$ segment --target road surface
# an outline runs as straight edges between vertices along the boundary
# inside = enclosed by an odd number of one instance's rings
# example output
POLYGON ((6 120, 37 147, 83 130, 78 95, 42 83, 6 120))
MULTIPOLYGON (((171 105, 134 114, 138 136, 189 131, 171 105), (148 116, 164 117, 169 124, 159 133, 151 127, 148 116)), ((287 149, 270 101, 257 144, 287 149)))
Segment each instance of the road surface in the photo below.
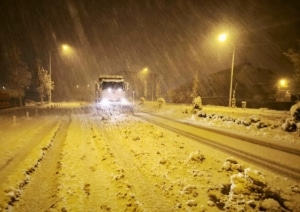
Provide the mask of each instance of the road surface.
POLYGON ((131 114, 107 113, 100 113, 96 110, 80 109, 40 113, 28 116, 24 114, 15 120, 9 116, 1 116, 1 138, 0 147, 1 151, 0 170, 0 211, 206 211, 218 211, 222 208, 235 209, 239 207, 261 209, 279 208, 296 210, 300 209, 298 186, 298 181, 277 175, 267 170, 251 171, 260 168, 256 166, 194 140, 146 122, 131 114), (240 205, 240 201, 231 197, 237 192, 233 190, 235 184, 232 180, 245 170, 249 173, 255 173, 256 178, 263 178, 263 187, 260 191, 259 197, 254 198, 255 192, 244 194, 244 205, 240 205), (230 161, 238 165, 241 169, 224 169, 224 163, 230 161), (253 205, 245 204, 253 198, 253 205), (263 191, 273 195, 266 196, 263 191))

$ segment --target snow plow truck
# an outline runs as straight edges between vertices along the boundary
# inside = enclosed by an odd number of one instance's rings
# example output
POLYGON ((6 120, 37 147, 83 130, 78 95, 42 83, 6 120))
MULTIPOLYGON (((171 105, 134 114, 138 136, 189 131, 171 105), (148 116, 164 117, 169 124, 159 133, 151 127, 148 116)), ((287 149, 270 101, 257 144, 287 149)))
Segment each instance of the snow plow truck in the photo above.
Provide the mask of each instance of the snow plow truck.
POLYGON ((107 110, 123 110, 121 111, 127 110, 131 111, 133 110, 133 106, 129 101, 127 97, 128 83, 124 81, 124 80, 123 76, 119 75, 100 75, 97 82, 95 87, 96 101, 97 108, 107 110))

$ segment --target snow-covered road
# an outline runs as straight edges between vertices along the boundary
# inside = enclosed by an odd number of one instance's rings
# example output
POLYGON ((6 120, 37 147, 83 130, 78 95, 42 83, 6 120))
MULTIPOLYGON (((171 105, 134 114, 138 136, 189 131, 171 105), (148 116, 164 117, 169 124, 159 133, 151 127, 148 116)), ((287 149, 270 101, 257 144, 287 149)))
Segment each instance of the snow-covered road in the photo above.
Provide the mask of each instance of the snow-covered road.
POLYGON ((287 210, 300 211, 300 200, 299 182, 279 176, 266 170, 261 170, 253 165, 238 159, 175 133, 170 132, 152 124, 143 121, 130 114, 100 114, 93 110, 87 113, 85 109, 84 113, 77 112, 64 115, 47 115, 18 118, 15 124, 11 118, 1 117, 2 124, 0 131, 1 144, 0 168, 1 185, 0 194, 0 211, 218 211, 223 208, 229 211, 233 211, 243 208, 248 211, 267 210, 287 210))
POLYGON ((259 139, 250 137, 227 131, 221 130, 217 128, 207 127, 203 125, 198 125, 194 123, 178 121, 169 117, 155 114, 141 113, 141 112, 134 115, 142 119, 155 124, 171 131, 198 141, 211 147, 248 161, 259 166, 270 169, 273 171, 298 180, 300 179, 300 170, 298 164, 300 164, 300 149, 297 149, 298 146, 290 147, 276 144, 259 139))

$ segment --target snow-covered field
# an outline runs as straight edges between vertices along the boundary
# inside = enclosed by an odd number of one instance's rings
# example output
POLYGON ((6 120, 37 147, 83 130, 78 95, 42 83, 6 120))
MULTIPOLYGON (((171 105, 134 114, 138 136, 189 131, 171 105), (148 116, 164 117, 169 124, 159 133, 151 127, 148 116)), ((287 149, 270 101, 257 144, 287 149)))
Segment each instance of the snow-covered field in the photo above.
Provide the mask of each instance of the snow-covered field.
MULTIPOLYGON (((275 174, 201 144, 197 142, 140 120, 130 114, 100 114, 96 111, 77 113, 56 115, 37 115, 19 117, 15 120, 5 117, 1 117, 0 132, 0 211, 221 211, 300 211, 300 182, 295 181, 275 174)), ((246 131, 250 136, 260 137, 271 142, 279 142, 298 147, 299 143, 299 138, 296 132, 288 133, 272 125, 289 116, 288 112, 267 111, 238 109, 234 111, 215 107, 204 107, 205 112, 236 117, 235 121, 222 121, 217 118, 201 118, 188 112, 188 106, 163 105, 162 109, 148 103, 137 108, 170 116, 182 120, 214 127, 221 127, 225 130, 246 131), (263 121, 272 123, 266 127, 260 128, 255 125, 246 126, 238 123, 238 118, 245 118, 254 115, 263 121)))

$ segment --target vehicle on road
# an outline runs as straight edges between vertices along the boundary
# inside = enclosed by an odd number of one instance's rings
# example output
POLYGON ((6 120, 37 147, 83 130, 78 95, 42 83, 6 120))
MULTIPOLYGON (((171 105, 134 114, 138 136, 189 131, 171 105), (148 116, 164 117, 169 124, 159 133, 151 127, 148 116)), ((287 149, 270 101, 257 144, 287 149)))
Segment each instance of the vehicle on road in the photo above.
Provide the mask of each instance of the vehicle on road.
POLYGON ((13 107, 17 107, 22 105, 20 104, 24 104, 24 95, 19 96, 19 94, 16 90, 8 89, 2 89, 1 87, 0 92, 0 109, 8 108, 13 107), (20 100, 21 97, 21 102, 20 100))
POLYGON ((124 109, 128 109, 132 110, 132 105, 129 101, 127 97, 128 84, 121 75, 100 75, 95 87, 96 102, 97 108, 104 109, 117 109, 115 110, 124 109))

